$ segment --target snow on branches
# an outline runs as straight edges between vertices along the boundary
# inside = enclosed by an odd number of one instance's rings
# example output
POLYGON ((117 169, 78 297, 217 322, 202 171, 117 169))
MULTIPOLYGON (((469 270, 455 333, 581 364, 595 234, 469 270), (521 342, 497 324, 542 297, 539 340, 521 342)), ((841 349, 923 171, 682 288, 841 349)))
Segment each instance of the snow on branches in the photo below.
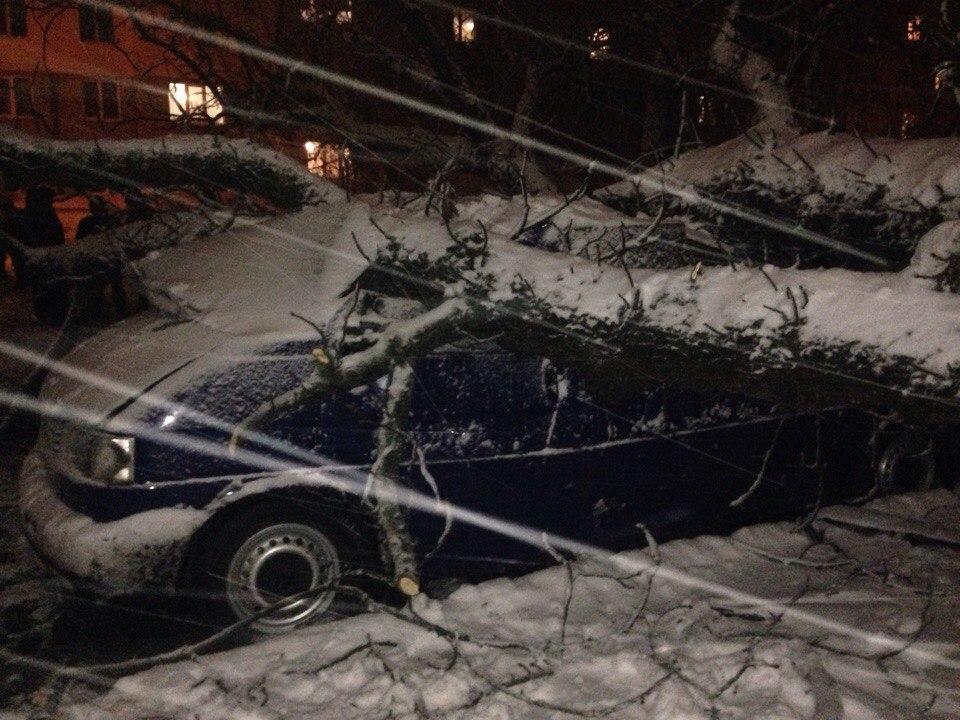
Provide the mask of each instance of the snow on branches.
POLYGON ((755 391, 811 409, 842 401, 924 417, 953 415, 960 382, 960 298, 934 292, 933 284, 912 266, 898 273, 863 273, 840 269, 817 270, 763 266, 663 270, 620 267, 525 246, 493 233, 474 221, 447 222, 395 212, 366 222, 355 215, 344 231, 357 252, 371 263, 361 283, 400 286, 425 298, 464 297, 499 312, 491 321, 497 327, 514 327, 516 340, 530 351, 605 364, 621 373, 628 368, 664 381, 684 382, 683 373, 735 391, 755 391), (661 365, 667 356, 675 358, 667 373, 661 365))
POLYGON ((814 231, 885 258, 890 268, 901 269, 908 263, 919 239, 939 222, 960 216, 960 141, 954 138, 901 141, 827 132, 798 135, 760 128, 718 146, 694 150, 642 172, 635 181, 622 181, 596 192, 597 199, 632 212, 654 209, 667 200, 666 218, 709 226, 717 242, 728 249, 728 260, 820 267, 836 265, 858 269, 876 269, 872 266, 807 243, 787 230, 791 227, 814 231), (705 206, 661 197, 644 189, 657 182, 671 182, 696 187, 705 194, 785 221, 788 229, 774 231, 705 206))
POLYGON ((214 196, 225 191, 251 196, 278 210, 291 211, 307 205, 342 200, 345 194, 333 184, 307 172, 304 165, 251 141, 210 136, 173 136, 151 140, 107 141, 63 141, 40 139, 5 129, 0 132, 0 175, 6 190, 40 184, 82 192, 110 189, 120 192, 151 190, 186 190, 214 196))

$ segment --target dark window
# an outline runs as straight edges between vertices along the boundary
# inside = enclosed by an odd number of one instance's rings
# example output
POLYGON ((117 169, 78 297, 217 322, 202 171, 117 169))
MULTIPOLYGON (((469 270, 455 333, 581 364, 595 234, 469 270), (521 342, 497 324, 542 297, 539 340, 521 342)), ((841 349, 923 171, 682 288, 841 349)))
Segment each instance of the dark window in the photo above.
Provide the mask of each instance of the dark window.
POLYGON ((112 42, 114 39, 114 28, 112 15, 109 10, 98 10, 96 14, 96 21, 97 37, 100 41, 107 42, 112 42))
POLYGON ((81 6, 79 9, 79 33, 81 41, 90 41, 95 39, 95 9, 87 6, 81 6))
POLYGON ((84 115, 89 118, 115 119, 119 117, 119 105, 117 84, 110 82, 85 81, 83 85, 83 95, 84 115))
POLYGON ((17 36, 21 37, 26 36, 27 14, 25 0, 0 0, 0 35, 6 35, 17 36))
POLYGON ((0 116, 8 116, 12 115, 14 111, 13 104, 13 99, 11 89, 11 82, 9 78, 0 78, 0 116))
POLYGON ((0 79, 0 116, 27 116, 33 113, 29 78, 19 77, 13 78, 5 77, 0 79))
POLYGON ((109 10, 104 10, 82 5, 79 9, 79 32, 81 40, 87 42, 93 41, 110 42, 114 40, 113 19, 109 10))
POLYGON ((83 95, 84 115, 87 117, 99 117, 99 101, 98 84, 95 82, 83 82, 83 95))
POLYGON ((116 83, 105 82, 100 84, 101 96, 101 109, 103 118, 112 119, 119 117, 119 109, 117 87, 116 83))
POLYGON ((32 105, 30 84, 28 79, 22 77, 13 79, 14 108, 16 116, 27 116, 32 114, 33 110, 32 105))

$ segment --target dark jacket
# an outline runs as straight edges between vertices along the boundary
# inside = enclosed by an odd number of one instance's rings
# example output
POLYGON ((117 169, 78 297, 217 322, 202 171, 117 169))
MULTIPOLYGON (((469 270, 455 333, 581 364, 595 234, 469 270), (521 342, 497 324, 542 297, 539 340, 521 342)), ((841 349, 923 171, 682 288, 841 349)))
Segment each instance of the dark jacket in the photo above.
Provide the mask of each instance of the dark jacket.
POLYGON ((32 187, 27 192, 25 207, 14 214, 9 220, 10 232, 26 246, 35 248, 56 246, 65 243, 64 231, 53 205, 54 192, 44 187, 32 187))

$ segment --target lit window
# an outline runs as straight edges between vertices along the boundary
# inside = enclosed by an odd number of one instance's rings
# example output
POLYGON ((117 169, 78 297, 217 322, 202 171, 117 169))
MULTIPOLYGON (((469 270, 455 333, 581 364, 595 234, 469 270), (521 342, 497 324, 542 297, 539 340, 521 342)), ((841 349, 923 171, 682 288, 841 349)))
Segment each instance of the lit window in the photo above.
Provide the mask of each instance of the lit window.
POLYGON ((353 18, 352 7, 352 0, 347 0, 336 3, 337 7, 333 9, 321 7, 323 5, 331 4, 322 0, 307 0, 302 4, 301 17, 304 21, 311 22, 316 22, 326 17, 333 16, 336 24, 346 24, 352 22, 353 18))
POLYGON ((171 119, 184 118, 192 120, 213 120, 219 124, 225 121, 222 105, 210 87, 185 83, 170 83, 168 100, 171 119))
POLYGON ((473 42, 476 38, 476 21, 474 17, 468 13, 463 11, 458 11, 454 13, 453 22, 454 41, 465 43, 473 42))
POLYGON ((24 37, 27 33, 27 10, 25 0, 6 0, 0 2, 0 35, 8 35, 16 37, 24 37))
POLYGON ((29 79, 24 77, 1 77, 0 82, 0 116, 13 117, 24 117, 32 114, 32 105, 29 79))
POLYGON ((322 143, 307 141, 304 145, 307 161, 307 169, 312 173, 330 180, 340 180, 345 178, 349 175, 351 168, 350 152, 349 148, 329 143, 322 143))
POLYGON ((907 20, 906 40, 913 42, 916 42, 922 39, 921 25, 922 19, 920 16, 914 16, 907 20))
POLYGON ((906 139, 909 135, 912 129, 916 124, 918 120, 918 117, 916 113, 908 110, 903 112, 901 122, 900 135, 902 139, 906 139))
POLYGON ((117 119, 119 115, 119 102, 117 85, 111 82, 84 81, 83 86, 83 97, 84 115, 89 118, 106 119, 117 119))
POLYGON ((598 27, 591 33, 589 38, 591 49, 589 53, 589 57, 594 60, 601 59, 609 54, 611 49, 610 41, 611 37, 610 31, 603 27, 598 27))

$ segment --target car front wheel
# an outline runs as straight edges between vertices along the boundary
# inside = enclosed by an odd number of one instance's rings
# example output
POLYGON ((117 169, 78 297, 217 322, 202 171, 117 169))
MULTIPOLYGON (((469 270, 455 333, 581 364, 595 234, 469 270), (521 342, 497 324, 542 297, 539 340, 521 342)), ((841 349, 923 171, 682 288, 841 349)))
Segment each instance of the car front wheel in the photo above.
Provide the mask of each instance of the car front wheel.
POLYGON ((227 523, 205 540, 197 567, 197 583, 203 597, 212 599, 227 622, 245 620, 258 616, 249 626, 254 631, 272 634, 283 633, 330 612, 338 601, 339 585, 345 567, 353 564, 350 557, 345 557, 344 531, 333 520, 287 509, 248 513, 227 523), (294 596, 298 598, 284 606, 281 601, 294 596), (277 610, 264 614, 268 609, 279 604, 277 610))

